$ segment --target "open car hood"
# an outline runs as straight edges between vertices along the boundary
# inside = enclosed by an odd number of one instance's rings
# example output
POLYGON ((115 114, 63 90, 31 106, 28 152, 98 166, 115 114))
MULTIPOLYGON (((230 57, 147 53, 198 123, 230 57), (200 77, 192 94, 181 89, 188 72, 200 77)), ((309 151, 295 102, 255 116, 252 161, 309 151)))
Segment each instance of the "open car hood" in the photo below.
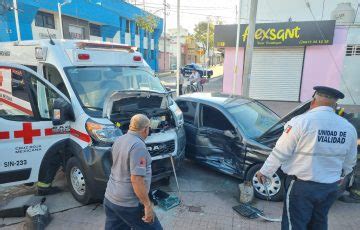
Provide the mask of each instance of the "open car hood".
POLYGON ((132 113, 136 112, 140 113, 144 110, 155 109, 166 109, 169 107, 167 97, 172 92, 159 92, 139 90, 127 90, 123 91, 114 91, 110 96, 106 98, 104 103, 102 117, 110 119, 112 113, 118 113, 128 113, 126 112, 132 113))
POLYGON ((311 101, 308 101, 298 106, 293 110, 291 112, 284 116, 276 123, 271 127, 263 134, 257 139, 263 139, 272 133, 278 133, 277 131, 281 130, 283 129, 283 125, 294 117, 304 113, 309 110, 311 101), (282 125, 280 127, 280 124, 284 124, 282 125))

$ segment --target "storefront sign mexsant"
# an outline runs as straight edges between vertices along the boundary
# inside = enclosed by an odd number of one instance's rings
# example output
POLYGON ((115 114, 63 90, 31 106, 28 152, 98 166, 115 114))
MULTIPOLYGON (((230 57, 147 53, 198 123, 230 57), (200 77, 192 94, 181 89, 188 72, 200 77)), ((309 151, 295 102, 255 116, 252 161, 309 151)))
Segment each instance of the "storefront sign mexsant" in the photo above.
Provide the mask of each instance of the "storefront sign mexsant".
MULTIPOLYGON (((327 21, 316 21, 296 22, 274 23, 268 23, 256 24, 255 37, 254 46, 260 47, 273 46, 297 46, 320 45, 330 45, 333 43, 333 39, 335 26, 335 20, 329 20, 327 21)), ((215 45, 219 47, 235 47, 236 43, 236 37, 237 25, 215 25, 215 45)), ((249 30, 249 26, 244 24, 245 25, 241 25, 240 36, 240 46, 245 46, 248 36, 249 30)))

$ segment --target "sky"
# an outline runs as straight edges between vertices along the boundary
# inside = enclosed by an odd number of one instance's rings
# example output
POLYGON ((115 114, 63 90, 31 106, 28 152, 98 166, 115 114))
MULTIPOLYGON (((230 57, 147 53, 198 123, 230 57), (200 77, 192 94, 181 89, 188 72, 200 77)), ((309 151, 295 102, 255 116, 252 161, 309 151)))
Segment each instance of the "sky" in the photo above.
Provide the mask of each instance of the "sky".
MULTIPOLYGON (((331 10, 332 12, 338 3, 349 2, 355 10, 357 10, 360 0, 262 0, 258 0, 257 22, 272 22, 287 21, 291 17, 293 21, 315 20, 313 19, 322 20, 330 19, 331 10), (314 18, 304 2, 309 1, 312 10, 314 14, 314 18)), ((201 21, 206 21, 209 16, 214 17, 212 18, 218 17, 226 24, 236 24, 236 10, 239 0, 180 0, 181 11, 181 26, 192 32, 195 25, 201 21)), ((136 0, 136 3, 140 9, 144 7, 143 3, 145 2, 145 9, 150 12, 156 12, 155 14, 163 18, 163 0, 136 0)), ((177 0, 166 0, 170 7, 168 10, 169 14, 167 17, 167 28, 176 28, 177 23, 176 8, 177 0)), ((241 13, 242 23, 247 23, 249 15, 249 10, 250 0, 241 0, 241 13)), ((135 0, 130 1, 134 4, 135 0)))

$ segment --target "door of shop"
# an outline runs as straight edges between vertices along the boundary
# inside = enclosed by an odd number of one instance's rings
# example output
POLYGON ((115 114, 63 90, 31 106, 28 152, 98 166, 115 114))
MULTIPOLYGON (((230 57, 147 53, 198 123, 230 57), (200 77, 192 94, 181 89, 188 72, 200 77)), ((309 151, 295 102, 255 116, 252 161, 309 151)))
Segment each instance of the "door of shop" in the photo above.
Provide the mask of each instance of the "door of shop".
POLYGON ((252 69, 249 94, 251 98, 262 100, 293 101, 299 101, 299 96, 303 63, 304 55, 304 47, 298 47, 292 48, 259 48, 255 49, 253 54, 252 69))

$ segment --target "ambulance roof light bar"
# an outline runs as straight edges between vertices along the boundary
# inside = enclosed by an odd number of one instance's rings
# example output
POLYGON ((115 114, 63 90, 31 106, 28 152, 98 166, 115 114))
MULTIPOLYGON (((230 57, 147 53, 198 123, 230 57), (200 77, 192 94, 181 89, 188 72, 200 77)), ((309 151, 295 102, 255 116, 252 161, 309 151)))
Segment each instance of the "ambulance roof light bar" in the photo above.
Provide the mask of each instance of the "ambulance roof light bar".
POLYGON ((112 49, 123 50, 127 51, 131 53, 135 52, 137 49, 137 47, 122 44, 108 43, 89 42, 77 42, 76 44, 77 48, 82 49, 90 48, 91 49, 112 49))

